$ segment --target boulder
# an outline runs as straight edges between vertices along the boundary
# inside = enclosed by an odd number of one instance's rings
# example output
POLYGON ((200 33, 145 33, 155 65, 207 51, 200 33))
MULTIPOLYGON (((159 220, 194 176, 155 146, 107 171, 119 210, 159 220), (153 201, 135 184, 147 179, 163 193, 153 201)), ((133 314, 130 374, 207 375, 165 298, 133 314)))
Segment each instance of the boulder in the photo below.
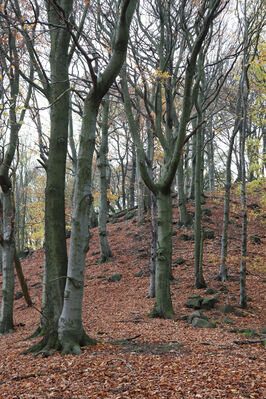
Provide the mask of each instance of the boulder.
POLYGON ((201 306, 203 299, 202 297, 196 294, 192 295, 191 295, 188 300, 185 304, 188 308, 199 309, 201 308, 201 306))
POLYGON ((216 328, 216 326, 215 324, 210 322, 207 320, 200 318, 195 317, 195 319, 194 317, 192 321, 192 325, 193 327, 202 328, 216 328))
POLYGON ((229 304, 226 304, 221 306, 220 305, 219 309, 221 312, 225 314, 230 313, 235 313, 235 309, 234 306, 233 306, 229 304))
POLYGON ((208 298, 204 298, 201 304, 201 308, 208 310, 212 309, 218 301, 216 297, 206 297, 208 298))
POLYGON ((208 320, 207 316, 205 316, 202 312, 198 311, 195 311, 191 313, 187 316, 187 320, 189 324, 191 324, 194 318, 202 319, 207 320, 208 320))

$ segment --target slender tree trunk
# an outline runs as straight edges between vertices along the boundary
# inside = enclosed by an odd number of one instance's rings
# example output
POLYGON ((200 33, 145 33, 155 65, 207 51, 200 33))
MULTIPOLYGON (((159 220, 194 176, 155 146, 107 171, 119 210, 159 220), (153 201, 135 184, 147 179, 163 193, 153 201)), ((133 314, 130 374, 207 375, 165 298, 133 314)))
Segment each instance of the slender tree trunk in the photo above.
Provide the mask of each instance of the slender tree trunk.
MULTIPOLYGON (((200 244, 203 239, 203 234, 201 226, 201 200, 202 184, 201 173, 202 155, 201 150, 202 146, 202 142, 201 138, 202 134, 202 128, 200 127, 197 132, 196 137, 196 150, 195 187, 195 252, 195 288, 199 289, 207 287, 203 276, 202 269, 202 257, 203 245, 200 244)), ((202 118, 199 116, 199 124, 202 118)))
POLYGON ((230 139, 228 152, 226 164, 226 180, 225 185, 224 204, 223 227, 221 246, 220 270, 219 271, 218 279, 222 281, 226 281, 228 276, 227 264, 226 257, 227 259, 228 237, 228 231, 230 208, 231 182, 231 168, 232 154, 234 145, 234 141, 240 125, 240 114, 241 94, 239 90, 238 100, 236 108, 236 114, 237 116, 235 122, 233 133, 230 139))
POLYGON ((177 172, 178 195, 179 218, 179 225, 189 227, 192 223, 192 219, 188 213, 186 205, 186 201, 184 189, 184 177, 183 162, 183 158, 182 156, 178 165, 177 172))
MULTIPOLYGON (((2 275, 2 245, 0 245, 0 275, 2 275)), ((2 236, 2 232, 0 229, 0 236, 2 236)))
MULTIPOLYGON (((191 166, 191 176, 189 194, 189 198, 190 200, 194 200, 195 198, 195 183, 196 165, 196 136, 194 135, 192 139, 192 150, 191 159, 192 157, 191 166)), ((195 127, 194 123, 193 125, 193 129, 195 127)))
POLYGON ((98 158, 98 165, 100 176, 100 195, 99 218, 99 237, 101 254, 100 261, 105 263, 111 256, 112 258, 112 253, 109 246, 107 235, 107 227, 106 229, 107 222, 108 206, 107 191, 108 187, 107 180, 107 172, 108 162, 107 158, 108 154, 108 127, 109 105, 109 96, 105 101, 103 106, 102 129, 102 139, 99 151, 98 158))
POLYGON ((212 117, 211 120, 208 126, 207 143, 207 156, 208 174, 208 178, 209 192, 213 192, 215 188, 215 173, 214 156, 214 152, 213 135, 212 128, 213 130, 212 123, 212 117))
POLYGON ((263 144, 262 161, 263 159, 262 164, 262 174, 265 178, 266 174, 266 127, 264 126, 263 125, 262 132, 263 140, 263 144))
POLYGON ((15 249, 14 228, 14 208, 12 202, 12 193, 11 188, 5 192, 2 193, 3 219, 2 226, 3 224, 2 249, 2 273, 3 277, 2 296, 1 308, 0 323, 0 334, 6 334, 13 330, 13 312, 14 290, 14 253, 15 249))
POLYGON ((244 0, 244 52, 242 62, 242 71, 240 83, 241 96, 242 104, 241 102, 242 114, 242 122, 240 138, 240 145, 241 173, 241 197, 242 219, 241 249, 240 283, 240 298, 239 305, 243 308, 247 308, 246 278, 247 246, 247 215, 246 192, 246 178, 245 155, 245 149, 247 130, 248 106, 249 84, 248 73, 249 55, 248 51, 249 33, 248 31, 249 27, 249 22, 247 14, 247 0, 244 0))
POLYGON ((143 190, 144 192, 144 185, 141 176, 139 166, 137 163, 137 188, 138 194, 137 201, 138 205, 137 209, 138 221, 139 224, 143 224, 142 223, 144 219, 144 195, 143 190))
POLYGON ((234 140, 233 136, 230 141, 228 154, 227 158, 226 169, 226 181, 225 185, 224 204, 223 227, 222 237, 221 244, 221 254, 220 267, 218 279, 224 282, 226 281, 228 276, 227 263, 227 259, 228 237, 228 229, 229 221, 230 205, 231 183, 231 163, 233 146, 234 140))
POLYGON ((149 263, 150 277, 150 283, 148 297, 150 298, 154 298, 155 296, 155 283, 156 267, 157 245, 158 233, 157 212, 157 202, 156 197, 152 192, 151 194, 151 212, 152 228, 151 249, 150 259, 149 263))
POLYGON ((135 190, 136 172, 136 152, 135 147, 136 146, 132 145, 132 167, 130 181, 130 194, 129 207, 132 208, 134 207, 135 203, 135 190))
POLYGON ((199 89, 197 97, 195 103, 198 115, 197 120, 199 127, 196 134, 196 147, 195 182, 195 246, 194 250, 195 258, 195 288, 199 289, 207 287, 203 275, 202 265, 203 253, 203 233, 201 223, 201 209, 203 185, 203 176, 202 172, 203 160, 202 152, 203 132, 202 124, 203 120, 202 106, 203 102, 203 89, 205 86, 205 79, 203 69, 203 54, 204 53, 200 52, 198 63, 198 74, 202 76, 200 80, 202 85, 199 89))
POLYGON ((32 306, 33 304, 32 300, 30 296, 28 288, 23 272, 21 264, 16 248, 15 247, 14 255, 14 259, 15 267, 18 279, 20 283, 21 288, 23 293, 24 298, 28 306, 32 306))

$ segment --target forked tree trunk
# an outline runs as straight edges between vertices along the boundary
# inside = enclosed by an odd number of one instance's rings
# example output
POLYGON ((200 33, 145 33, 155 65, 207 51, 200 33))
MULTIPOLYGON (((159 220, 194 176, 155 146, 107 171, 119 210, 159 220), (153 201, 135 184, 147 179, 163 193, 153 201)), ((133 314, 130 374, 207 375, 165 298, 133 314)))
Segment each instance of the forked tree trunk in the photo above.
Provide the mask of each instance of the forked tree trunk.
POLYGON ((81 353, 81 346, 96 342, 87 336, 83 328, 82 321, 82 307, 84 276, 85 260, 86 251, 88 243, 88 221, 89 211, 92 200, 91 188, 92 182, 92 162, 95 145, 95 141, 96 121, 100 104, 104 96, 108 91, 116 77, 119 73, 125 59, 126 55, 130 24, 134 13, 137 2, 136 0, 128 1, 124 0, 121 7, 120 17, 112 55, 106 68, 97 82, 88 93, 85 100, 81 132, 74 193, 74 206, 72 219, 67 278, 64 296, 64 303, 58 326, 58 335, 62 349, 62 354, 77 354, 81 353))

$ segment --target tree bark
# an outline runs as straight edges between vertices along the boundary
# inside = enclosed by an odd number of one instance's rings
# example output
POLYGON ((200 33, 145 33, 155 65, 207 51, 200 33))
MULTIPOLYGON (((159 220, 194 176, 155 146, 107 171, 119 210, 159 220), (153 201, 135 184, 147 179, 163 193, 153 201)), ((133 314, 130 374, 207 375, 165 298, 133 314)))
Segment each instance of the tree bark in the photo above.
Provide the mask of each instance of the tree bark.
POLYGON ((50 112, 50 136, 48 160, 46 166, 47 176, 45 192, 45 280, 42 309, 42 314, 40 324, 44 338, 30 349, 31 352, 42 352, 49 353, 51 349, 59 349, 58 332, 58 321, 62 310, 64 289, 67 270, 67 256, 65 222, 65 177, 68 134, 69 116, 69 78, 68 74, 69 60, 68 52, 70 39, 70 34, 66 26, 66 21, 72 10, 73 0, 63 1, 60 7, 55 3, 47 2, 47 9, 48 21, 51 25, 50 32, 50 58, 51 82, 49 90, 50 112))
POLYGON ((2 193, 3 221, 2 223, 3 227, 3 234, 1 242, 2 248, 2 274, 3 278, 2 295, 1 309, 0 322, 0 334, 6 334, 12 331, 13 327, 13 312, 14 290, 14 253, 15 249, 14 228, 14 207, 12 203, 12 193, 11 188, 5 192, 2 193))
POLYGON ((100 177, 100 195, 99 218, 99 233, 100 249, 101 253, 100 260, 101 262, 105 262, 112 257, 112 253, 109 246, 107 235, 108 235, 106 226, 107 222, 108 206, 107 191, 108 187, 107 180, 107 172, 108 162, 107 158, 108 154, 108 127, 109 105, 109 95, 104 102, 103 106, 102 127, 101 125, 102 135, 102 139, 98 155, 98 165, 100 177))
POLYGON ((101 76, 87 95, 85 101, 81 132, 74 193, 74 206, 72 219, 67 278, 64 296, 64 303, 58 326, 58 333, 63 354, 77 354, 81 353, 81 346, 96 342, 85 334, 82 323, 82 306, 85 260, 86 250, 88 243, 88 218, 89 210, 92 200, 91 188, 92 162, 95 144, 96 121, 100 104, 104 96, 108 91, 120 71, 126 56, 130 25, 135 9, 137 2, 136 0, 124 0, 121 7, 120 17, 116 34, 112 55, 106 68, 101 76))
POLYGON ((170 279, 172 246, 172 200, 170 191, 165 193, 158 192, 157 196, 158 208, 158 236, 157 253, 155 279, 155 287, 156 299, 154 307, 151 313, 151 317, 173 318, 174 312, 172 305, 170 289, 170 279))

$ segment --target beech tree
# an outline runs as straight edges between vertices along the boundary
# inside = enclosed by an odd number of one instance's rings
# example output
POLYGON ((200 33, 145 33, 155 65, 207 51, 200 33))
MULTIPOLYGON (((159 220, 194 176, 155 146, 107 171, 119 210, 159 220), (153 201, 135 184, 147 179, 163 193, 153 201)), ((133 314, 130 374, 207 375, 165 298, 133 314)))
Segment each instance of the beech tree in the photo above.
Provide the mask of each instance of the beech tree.
MULTIPOLYGON (((195 78, 199 53, 204 46, 204 42, 212 22, 227 4, 217 0, 203 2, 198 12, 193 8, 193 4, 182 3, 178 12, 183 29, 184 35, 183 45, 188 43, 187 60, 184 66, 184 85, 180 117, 175 126, 179 127, 173 132, 173 119, 178 117, 174 106, 174 95, 172 90, 176 90, 175 86, 170 86, 170 90, 165 87, 166 93, 166 114, 165 135, 162 129, 162 89, 161 78, 158 79, 155 115, 155 134, 160 141, 164 154, 164 163, 157 183, 153 182, 148 172, 144 150, 139 136, 136 129, 132 129, 133 139, 137 149, 137 156, 142 177, 146 185, 155 194, 158 205, 158 247, 156 263, 155 286, 155 305, 151 315, 167 318, 173 317, 174 313, 171 299, 169 282, 172 251, 172 209, 171 188, 176 172, 186 137, 186 129, 189 122, 197 91, 198 84, 195 78), (195 11, 195 16, 188 29, 188 14, 195 11)), ((173 56, 176 42, 166 29, 173 29, 169 19, 175 5, 171 2, 167 8, 163 2, 157 1, 156 5, 158 14, 161 22, 159 26, 160 37, 159 42, 159 74, 163 75, 174 61, 173 56), (167 39, 170 35, 172 39, 171 46, 167 39)), ((130 96, 126 79, 122 79, 123 93, 126 107, 130 107, 130 96)), ((177 72, 183 55, 179 53, 179 61, 175 61, 176 65, 170 68, 170 72, 177 72)), ((169 82, 176 81, 170 77, 169 82)), ((173 12, 177 13, 175 7, 173 12)))
POLYGON ((95 143, 96 122, 100 104, 104 96, 108 91, 118 74, 125 60, 129 35, 130 24, 134 13, 137 2, 136 0, 124 0, 121 5, 119 19, 117 23, 114 41, 112 48, 112 55, 105 69, 99 78, 93 75, 93 86, 88 93, 85 99, 78 157, 77 162, 77 168, 74 193, 74 207, 72 217, 69 257, 63 309, 60 318, 58 328, 59 341, 62 346, 62 353, 72 353, 77 354, 81 353, 80 346, 95 342, 87 336, 83 328, 82 321, 82 304, 84 277, 85 258, 88 241, 88 220, 89 210, 92 202, 91 183, 91 169, 95 143))
POLYGON ((108 154, 108 128, 109 120, 108 122, 109 110, 109 96, 106 96, 103 105, 101 124, 101 142, 100 147, 98 153, 98 165, 100 177, 100 194, 99 217, 99 237, 101 253, 100 262, 106 262, 111 256, 112 258, 112 253, 108 242, 106 225, 107 221, 108 209, 108 204, 107 193, 108 185, 107 174, 108 162, 107 158, 108 154))
MULTIPOLYGON (((20 88, 19 71, 19 45, 17 48, 16 37, 8 24, 1 24, 2 34, 7 40, 1 43, 0 50, 1 63, 3 67, 5 82, 8 82, 6 89, 8 96, 8 101, 4 104, 7 108, 9 137, 8 144, 3 154, 0 166, 0 182, 1 192, 0 196, 1 208, 1 230, 0 243, 2 247, 2 268, 3 278, 2 297, 0 321, 0 333, 4 334, 10 332, 13 328, 13 310, 14 288, 14 269, 15 247, 15 214, 14 193, 15 169, 13 163, 15 156, 18 140, 18 135, 24 119, 26 110, 31 97, 31 87, 29 84, 25 102, 22 107, 24 109, 19 108, 19 92, 20 88)), ((33 68, 30 73, 33 78, 33 68)))

